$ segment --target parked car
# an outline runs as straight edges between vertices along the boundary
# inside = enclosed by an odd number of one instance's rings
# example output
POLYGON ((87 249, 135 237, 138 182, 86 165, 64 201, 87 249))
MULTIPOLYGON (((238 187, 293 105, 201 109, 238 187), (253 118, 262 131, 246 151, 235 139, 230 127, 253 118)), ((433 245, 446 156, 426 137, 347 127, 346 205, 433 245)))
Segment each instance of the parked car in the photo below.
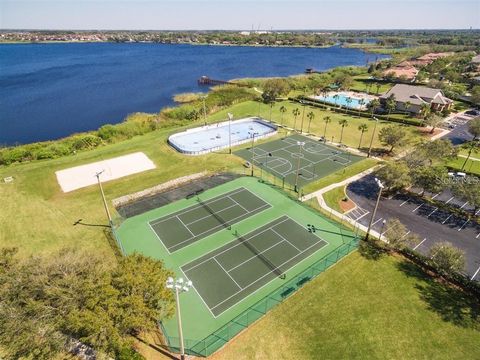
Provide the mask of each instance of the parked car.
POLYGON ((480 110, 472 109, 465 112, 466 115, 471 115, 475 116, 480 115, 480 110))

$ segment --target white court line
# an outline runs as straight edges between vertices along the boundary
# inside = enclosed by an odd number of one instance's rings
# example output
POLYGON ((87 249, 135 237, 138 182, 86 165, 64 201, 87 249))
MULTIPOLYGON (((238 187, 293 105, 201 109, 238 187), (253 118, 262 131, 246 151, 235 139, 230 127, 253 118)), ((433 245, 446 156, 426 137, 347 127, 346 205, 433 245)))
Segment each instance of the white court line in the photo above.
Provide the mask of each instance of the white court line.
POLYGON ((460 231, 466 226, 466 225, 470 220, 469 218, 468 220, 466 220, 462 226, 457 230, 460 231))
POLYGON ((272 231, 275 233, 281 238, 295 248, 297 251, 301 252, 301 251, 298 247, 293 244, 287 239, 275 230, 272 227, 272 231))
MULTIPOLYGON (((230 250, 242 244, 244 242, 239 242, 239 243, 222 251, 219 253, 214 255, 215 257, 229 251, 230 250)), ((253 235, 248 238, 244 240, 248 242, 252 237, 263 233, 270 229, 272 227, 268 227, 270 228, 265 229, 258 233, 253 235)), ((211 258, 209 258, 194 266, 190 268, 184 271, 189 271, 192 269, 197 267, 210 259, 211 258)), ((286 221, 291 218, 286 218, 286 219, 278 223, 279 224, 280 224, 286 221)), ((278 218, 272 221, 273 222, 280 219, 281 217, 278 218)), ((195 259, 190 262, 190 263, 196 261, 196 259, 195 259)), ((205 255, 201 255, 197 259, 202 257, 205 255)), ((215 249, 210 252, 213 252, 217 249, 215 249)), ((226 245, 222 245, 221 247, 225 246, 226 245)), ((278 224, 273 225, 274 226, 278 224)), ((231 270, 232 269, 228 270, 231 271, 231 270)), ((233 239, 232 242, 234 241, 233 239)))
MULTIPOLYGON (((243 261, 239 264, 236 265, 232 268, 228 270, 228 272, 232 271, 243 265, 253 259, 258 257, 267 251, 271 249, 284 242, 284 240, 280 240, 282 241, 277 242, 271 246, 260 252, 243 261)), ((272 230, 272 228, 267 229, 270 230, 272 230)))
POLYGON ((453 214, 451 214, 441 223, 444 224, 445 224, 446 221, 448 221, 448 219, 451 219, 449 218, 453 216, 453 214))
MULTIPOLYGON (((188 226, 202 220, 212 216, 214 215, 210 214, 203 217, 197 219, 189 223, 183 224, 187 226, 188 226)), ((237 206, 237 204, 233 204, 214 213, 217 214, 224 211, 225 210, 227 210, 233 207, 237 206)), ((181 213, 180 215, 182 215, 181 213)), ((177 216, 178 218, 178 215, 177 216)))
POLYGON ((243 289, 229 273, 221 264, 214 256, 213 259, 222 269, 231 279, 238 287, 241 291, 243 289))
POLYGON ((373 223, 372 222, 372 227, 377 223, 383 219, 384 218, 379 218, 378 220, 373 223))
POLYGON ((444 203, 447 204, 452 200, 454 199, 454 196, 453 196, 444 203))
POLYGON ((424 238, 421 242, 414 247, 413 250, 415 250, 428 239, 426 238, 424 238))
MULTIPOLYGON (((229 196, 228 197, 229 199, 233 201, 233 202, 244 210, 248 213, 251 211, 248 210, 243 206, 235 200, 229 196)), ((224 208, 222 211, 225 210, 224 208)))
POLYGON ((480 271, 480 266, 473 275, 470 280, 473 280, 480 271))
POLYGON ((178 216, 177 214, 176 217, 182 224, 190 233, 192 236, 192 238, 196 236, 195 235, 188 227, 178 216))
POLYGON ((426 204, 424 203, 423 203, 418 206, 413 210, 411 211, 414 212, 424 205, 426 204))

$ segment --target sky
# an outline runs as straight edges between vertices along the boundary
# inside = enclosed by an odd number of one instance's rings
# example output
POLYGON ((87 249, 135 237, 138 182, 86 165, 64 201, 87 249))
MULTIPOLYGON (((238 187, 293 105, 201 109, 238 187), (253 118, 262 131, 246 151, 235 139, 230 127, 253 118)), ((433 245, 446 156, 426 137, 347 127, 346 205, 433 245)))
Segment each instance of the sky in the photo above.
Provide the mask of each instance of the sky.
POLYGON ((249 30, 253 29, 272 30, 334 29, 457 29, 480 28, 480 0, 298 0, 121 0, 0 0, 0 29, 49 29, 162 30, 249 30))

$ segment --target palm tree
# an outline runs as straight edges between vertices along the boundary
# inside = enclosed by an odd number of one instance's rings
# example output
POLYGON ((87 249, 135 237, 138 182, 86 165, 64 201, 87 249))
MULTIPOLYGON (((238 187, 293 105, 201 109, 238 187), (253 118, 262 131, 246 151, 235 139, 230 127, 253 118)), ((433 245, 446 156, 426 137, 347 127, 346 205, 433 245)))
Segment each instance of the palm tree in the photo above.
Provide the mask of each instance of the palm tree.
POLYGON ((429 115, 431 111, 431 107, 430 104, 426 103, 423 103, 421 106, 421 114, 422 114, 424 119, 426 119, 428 115, 429 115))
POLYGON ((270 114, 269 119, 271 123, 272 121, 272 110, 275 102, 274 101, 270 101, 269 106, 270 104, 270 114))
POLYGON ((381 83, 378 83, 377 81, 376 86, 376 94, 378 95, 379 94, 379 90, 381 86, 381 83))
POLYGON ((393 94, 386 100, 386 107, 388 111, 388 116, 390 117, 391 112, 396 109, 396 107, 397 103, 393 94))
POLYGON ((361 124, 358 128, 359 131, 361 131, 361 134, 358 148, 360 149, 361 147, 362 140, 364 133, 368 131, 368 127, 367 124, 361 124))
POLYGON ((347 97, 346 100, 347 106, 345 107, 350 108, 350 104, 352 103, 353 99, 351 97, 347 97))
POLYGON ((333 96, 335 104, 337 107, 337 103, 339 96, 340 95, 336 94, 333 96))
POLYGON ((310 132, 310 128, 311 122, 315 117, 315 115, 312 111, 307 114, 307 117, 309 120, 307 131, 308 134, 310 132))
POLYGON ((297 108, 295 108, 292 112, 294 116, 294 124, 293 128, 295 132, 296 126, 296 120, 297 118, 300 114, 300 110, 297 108))
POLYGON ((323 120, 325 123, 324 133, 323 137, 326 141, 326 134, 327 126, 331 121, 331 120, 330 116, 325 116, 323 119, 323 120))
POLYGON ((286 107, 282 105, 279 110, 281 113, 281 125, 283 125, 283 118, 284 114, 287 110, 287 108, 286 107))
POLYGON ((343 133, 345 127, 348 126, 348 121, 347 119, 343 119, 339 121, 339 123, 341 126, 341 134, 339 143, 341 144, 342 143, 343 133))
POLYGON ((407 111, 408 113, 408 111, 411 107, 412 105, 410 101, 406 101, 404 104, 404 108, 406 112, 407 111))
POLYGON ((380 105, 380 101, 376 98, 369 102, 367 106, 370 108, 371 112, 371 113, 372 118, 375 111, 375 109, 379 107, 380 105))

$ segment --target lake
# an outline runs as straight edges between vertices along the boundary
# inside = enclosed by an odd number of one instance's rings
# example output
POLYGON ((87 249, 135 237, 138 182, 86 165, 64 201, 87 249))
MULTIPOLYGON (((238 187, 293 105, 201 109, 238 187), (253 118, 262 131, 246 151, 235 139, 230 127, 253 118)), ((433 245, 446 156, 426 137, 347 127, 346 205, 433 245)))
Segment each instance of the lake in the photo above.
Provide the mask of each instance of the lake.
POLYGON ((172 96, 179 93, 204 91, 208 88, 197 86, 197 79, 203 75, 222 80, 246 77, 286 76, 301 73, 307 68, 326 70, 337 66, 360 65, 386 57, 385 55, 367 54, 360 50, 337 47, 323 48, 293 48, 175 45, 144 43, 63 43, 59 44, 0 44, 0 144, 26 143, 60 138, 76 132, 96 129, 104 124, 121 122, 130 112, 158 112, 161 108, 174 104, 172 96))

